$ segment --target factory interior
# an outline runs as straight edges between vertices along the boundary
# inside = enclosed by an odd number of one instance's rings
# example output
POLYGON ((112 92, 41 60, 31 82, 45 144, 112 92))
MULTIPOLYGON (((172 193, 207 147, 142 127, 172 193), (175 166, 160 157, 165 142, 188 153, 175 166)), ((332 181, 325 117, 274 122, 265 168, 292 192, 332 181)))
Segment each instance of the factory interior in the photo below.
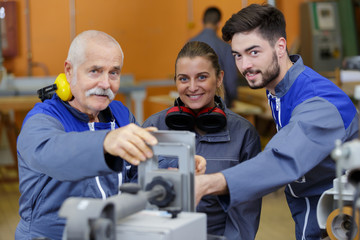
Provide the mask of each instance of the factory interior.
MULTIPOLYGON (((0 47, 1 51, 0 58, 0 213, 2 217, 0 221, 0 240, 14 239, 15 230, 20 219, 19 212, 19 188, 16 141, 26 114, 36 103, 41 102, 36 91, 54 82, 57 75, 64 72, 64 62, 67 56, 69 45, 76 35, 86 30, 93 29, 103 31, 114 37, 120 44, 124 53, 124 64, 121 70, 121 79, 120 88, 115 98, 128 107, 140 125, 153 114, 173 105, 177 94, 174 82, 174 65, 178 52, 187 41, 201 31, 203 10, 210 6, 217 6, 222 12, 222 25, 235 13, 253 3, 261 4, 267 1, 251 0, 151 0, 107 0, 101 1, 85 0, 0 0, 0 30, 1 36, 0 47)), ((289 54, 301 54, 305 64, 333 82, 351 98, 357 107, 358 102, 354 97, 355 86, 360 85, 360 0, 273 0, 268 2, 282 11, 286 19, 287 47, 289 54), (317 6, 325 6, 323 10, 324 15, 312 13, 317 6)), ((254 125, 260 136, 262 149, 276 132, 276 130, 264 88, 253 90, 248 87, 245 78, 238 82, 237 97, 230 109, 248 120, 254 125)), ((267 195, 263 199, 259 229, 256 235, 256 240, 266 240, 271 239, 282 240, 295 239, 295 225, 285 198, 283 187, 267 195)), ((217 34, 221 39, 221 27, 217 34)))

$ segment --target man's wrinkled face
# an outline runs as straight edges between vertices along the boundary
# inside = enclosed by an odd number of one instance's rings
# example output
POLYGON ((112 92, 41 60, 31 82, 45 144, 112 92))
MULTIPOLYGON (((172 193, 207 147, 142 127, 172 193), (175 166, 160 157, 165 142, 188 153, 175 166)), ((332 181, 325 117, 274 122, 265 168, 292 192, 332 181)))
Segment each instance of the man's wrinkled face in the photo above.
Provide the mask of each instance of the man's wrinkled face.
POLYGON ((84 55, 84 61, 74 68, 71 74, 70 84, 74 99, 71 103, 71 105, 80 111, 89 115, 96 115, 107 107, 114 98, 120 86, 120 75, 122 63, 122 53, 117 45, 108 43, 106 44, 99 44, 90 40, 87 44, 84 55))

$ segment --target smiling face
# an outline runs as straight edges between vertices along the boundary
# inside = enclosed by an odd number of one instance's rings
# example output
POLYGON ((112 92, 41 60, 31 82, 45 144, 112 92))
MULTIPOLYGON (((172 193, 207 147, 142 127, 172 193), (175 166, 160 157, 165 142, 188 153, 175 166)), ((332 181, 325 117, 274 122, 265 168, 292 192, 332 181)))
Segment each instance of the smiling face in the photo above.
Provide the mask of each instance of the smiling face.
MULTIPOLYGON (((282 48, 284 40, 281 39, 273 46, 258 33, 255 30, 250 32, 243 33, 235 33, 232 39, 231 46, 237 67, 242 74, 246 79, 250 87, 254 89, 261 88, 273 89, 282 79, 281 70, 278 57, 278 48, 280 43, 282 48)), ((286 48, 286 40, 285 42, 285 50, 286 48)))
POLYGON ((90 121, 96 121, 98 114, 108 106, 116 94, 120 86, 120 74, 122 63, 122 52, 118 46, 111 42, 101 42, 90 39, 86 43, 83 59, 76 67, 69 61, 65 61, 65 71, 67 78, 70 83, 71 89, 74 99, 69 102, 71 106, 86 114, 90 117, 90 121))
POLYGON ((216 72, 210 60, 209 60, 204 57, 197 56, 192 58, 188 57, 183 57, 178 59, 176 65, 176 73, 175 77, 176 85, 180 98, 186 107, 188 107, 197 112, 206 107, 215 107, 214 98, 217 88, 219 88, 222 83, 223 76, 223 72, 221 70, 220 76, 216 75, 216 72))

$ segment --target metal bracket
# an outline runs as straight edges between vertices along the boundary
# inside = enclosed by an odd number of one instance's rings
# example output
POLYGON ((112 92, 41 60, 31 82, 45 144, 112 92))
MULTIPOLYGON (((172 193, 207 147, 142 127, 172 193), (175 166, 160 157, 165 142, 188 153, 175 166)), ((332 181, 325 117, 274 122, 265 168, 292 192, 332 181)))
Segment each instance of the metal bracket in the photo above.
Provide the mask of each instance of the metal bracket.
POLYGON ((194 158, 195 154, 195 134, 188 131, 167 131, 157 131, 152 133, 158 139, 158 144, 152 147, 154 157, 140 164, 138 168, 139 179, 139 183, 143 190, 145 190, 147 184, 151 182, 154 177, 160 176, 171 181, 174 185, 175 195, 177 196, 173 202, 169 204, 169 206, 165 208, 160 208, 163 210, 174 209, 178 209, 189 212, 194 212, 195 210, 194 176, 195 170, 195 162, 194 158), (179 170, 159 169, 158 164, 158 156, 162 156, 173 156, 178 158, 179 164, 179 170))

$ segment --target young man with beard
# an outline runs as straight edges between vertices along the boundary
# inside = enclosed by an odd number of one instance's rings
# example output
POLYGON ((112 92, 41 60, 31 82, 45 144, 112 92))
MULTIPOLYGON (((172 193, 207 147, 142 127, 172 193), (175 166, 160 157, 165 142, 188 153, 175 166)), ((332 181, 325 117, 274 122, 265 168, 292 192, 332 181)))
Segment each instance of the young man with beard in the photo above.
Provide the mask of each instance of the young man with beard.
POLYGON ((319 198, 324 191, 332 187, 332 182, 335 177, 335 163, 329 156, 335 145, 335 140, 339 139, 343 142, 355 139, 358 135, 358 116, 355 107, 348 96, 334 84, 303 64, 302 58, 298 55, 288 56, 286 41, 285 20, 283 14, 273 6, 253 4, 243 9, 229 19, 222 30, 224 40, 230 42, 237 67, 247 80, 251 88, 266 88, 269 102, 278 131, 262 152, 252 159, 241 164, 214 174, 196 176, 196 194, 197 202, 203 195, 217 194, 225 210, 244 202, 256 199, 285 186, 285 193, 296 227, 296 239, 320 239, 321 233, 317 222, 316 209, 319 198))

